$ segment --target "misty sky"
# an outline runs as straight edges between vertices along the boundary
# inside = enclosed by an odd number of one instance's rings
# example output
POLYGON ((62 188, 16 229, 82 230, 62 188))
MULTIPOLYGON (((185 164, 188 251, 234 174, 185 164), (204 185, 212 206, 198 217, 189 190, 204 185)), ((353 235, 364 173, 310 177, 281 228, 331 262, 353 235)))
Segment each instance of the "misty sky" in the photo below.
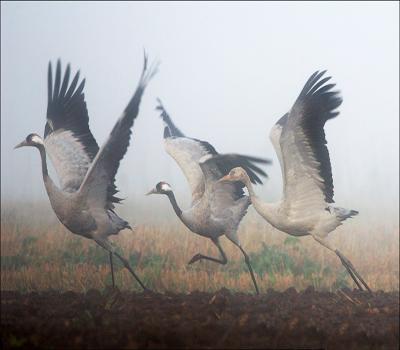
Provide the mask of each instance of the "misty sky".
POLYGON ((155 109, 156 98, 160 97, 178 127, 187 135, 209 141, 220 152, 234 152, 270 158, 275 162, 267 170, 271 178, 255 190, 266 200, 278 200, 281 193, 281 174, 278 161, 268 137, 271 127, 292 105, 306 80, 315 70, 328 69, 344 98, 339 117, 328 122, 325 127, 332 164, 336 201, 338 205, 360 210, 364 217, 382 215, 396 223, 398 219, 399 164, 399 6, 398 2, 262 3, 71 3, 21 3, 1 2, 1 199, 47 200, 41 174, 39 152, 28 147, 14 151, 13 147, 33 131, 43 135, 47 100, 47 61, 61 58, 64 65, 70 61, 74 73, 78 68, 86 79, 85 93, 90 119, 90 127, 98 143, 102 144, 136 88, 143 61, 143 47, 152 59, 161 59, 160 70, 148 87, 133 129, 133 139, 117 175, 117 184, 126 203, 150 207, 161 204, 165 210, 172 211, 165 198, 144 196, 160 179, 169 182, 176 191, 183 208, 189 204, 189 191, 186 181, 176 163, 165 153, 162 142, 162 124, 155 109))

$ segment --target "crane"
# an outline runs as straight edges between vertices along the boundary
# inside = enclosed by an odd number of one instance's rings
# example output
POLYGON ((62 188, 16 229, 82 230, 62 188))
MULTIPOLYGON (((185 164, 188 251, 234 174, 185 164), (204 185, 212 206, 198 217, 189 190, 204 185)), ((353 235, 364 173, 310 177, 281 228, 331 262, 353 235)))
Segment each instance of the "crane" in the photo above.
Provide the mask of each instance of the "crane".
POLYGON ((161 111, 161 117, 165 123, 164 134, 164 140, 165 150, 178 164, 184 173, 190 186, 192 194, 192 203, 189 209, 183 210, 179 207, 172 189, 168 183, 161 181, 148 194, 162 194, 167 196, 176 214, 187 228, 197 234, 210 239, 217 247, 221 256, 221 259, 203 255, 199 253, 193 256, 187 264, 192 264, 203 259, 224 265, 227 263, 227 257, 220 244, 219 237, 225 235, 232 243, 238 247, 243 254, 257 294, 259 291, 248 255, 241 245, 237 233, 238 227, 250 204, 250 198, 244 194, 242 182, 226 183, 218 183, 219 179, 233 168, 239 166, 243 167, 248 174, 251 183, 263 183, 257 174, 267 177, 267 174, 253 163, 269 164, 270 160, 236 154, 218 154, 214 147, 208 142, 192 138, 186 136, 175 126, 160 100, 156 110, 161 111))
POLYGON ((139 107, 142 96, 148 83, 157 71, 158 64, 154 64, 148 69, 148 60, 145 53, 143 68, 137 88, 122 115, 117 121, 106 141, 100 149, 90 130, 88 113, 84 93, 85 78, 78 85, 80 72, 76 73, 69 85, 71 71, 69 63, 61 80, 61 61, 57 61, 54 85, 51 61, 48 67, 48 93, 47 116, 43 138, 33 132, 14 148, 28 146, 37 148, 41 158, 43 181, 52 207, 60 222, 71 232, 94 241, 109 252, 113 287, 115 286, 113 264, 113 254, 119 259, 137 281, 143 289, 147 289, 130 266, 128 261, 117 252, 107 236, 118 234, 123 229, 131 229, 130 224, 116 214, 114 205, 122 200, 115 196, 118 191, 115 184, 115 178, 119 165, 127 150, 130 141, 131 129, 139 111, 139 107), (47 155, 49 156, 58 176, 60 185, 58 187, 49 175, 47 167, 47 155))
POLYGON ((360 290, 364 287, 370 292, 370 288, 351 263, 337 248, 327 241, 328 234, 334 230, 347 219, 357 215, 357 211, 334 206, 332 173, 331 166, 324 129, 326 121, 335 117, 339 114, 336 109, 341 105, 342 101, 338 91, 332 91, 335 84, 327 84, 331 77, 323 77, 326 71, 316 71, 307 81, 290 111, 280 118, 271 130, 270 138, 280 162, 283 180, 283 197, 280 201, 273 203, 267 203, 263 201, 256 195, 246 171, 239 167, 234 168, 225 176, 220 179, 220 183, 225 183, 241 181, 247 187, 252 204, 257 212, 274 227, 293 236, 301 236, 310 235, 319 243, 336 254, 360 290))

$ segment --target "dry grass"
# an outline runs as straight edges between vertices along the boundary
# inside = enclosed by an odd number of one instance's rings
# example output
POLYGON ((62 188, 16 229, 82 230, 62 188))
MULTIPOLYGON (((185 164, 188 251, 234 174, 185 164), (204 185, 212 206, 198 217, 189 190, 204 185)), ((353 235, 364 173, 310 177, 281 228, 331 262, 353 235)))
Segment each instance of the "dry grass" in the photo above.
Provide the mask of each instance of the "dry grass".
MULTIPOLYGON (((23 207, 14 203, 3 203, 1 227, 1 290, 35 291, 49 289, 83 291, 93 288, 102 289, 111 282, 108 254, 93 242, 70 233, 55 219, 48 207, 39 203, 23 207)), ((253 292, 253 287, 240 251, 224 237, 222 243, 228 257, 228 265, 222 266, 204 261, 188 267, 187 263, 194 254, 201 253, 216 256, 218 251, 209 240, 191 233, 176 219, 172 217, 164 223, 137 226, 134 232, 124 231, 111 239, 130 260, 146 285, 159 291, 189 292, 194 290, 211 291, 224 287, 237 291, 253 292)), ((341 286, 354 286, 337 257, 308 236, 295 240, 286 240, 289 236, 273 229, 251 211, 242 223, 239 232, 242 244, 258 267, 257 281, 262 292, 270 288, 284 290, 293 286, 300 291, 313 284, 317 289, 334 289, 341 286), (263 270, 263 260, 271 258, 270 271, 263 270)), ((338 228, 329 238, 353 263, 372 289, 390 291, 399 289, 399 233, 398 226, 383 225, 369 220, 368 224, 358 218, 338 228)), ((120 289, 139 290, 138 286, 126 270, 118 266, 116 273, 116 283, 120 289)))

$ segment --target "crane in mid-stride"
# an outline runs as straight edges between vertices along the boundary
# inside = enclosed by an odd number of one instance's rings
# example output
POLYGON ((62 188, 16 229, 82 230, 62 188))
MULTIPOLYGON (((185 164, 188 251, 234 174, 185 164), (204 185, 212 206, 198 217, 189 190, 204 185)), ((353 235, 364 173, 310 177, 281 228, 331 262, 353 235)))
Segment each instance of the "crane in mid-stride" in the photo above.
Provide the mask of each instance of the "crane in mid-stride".
POLYGON ((326 121, 335 117, 340 113, 335 110, 342 104, 342 99, 337 91, 331 91, 335 84, 326 84, 331 77, 322 78, 325 73, 317 71, 309 78, 290 111, 277 121, 270 133, 270 138, 279 159, 284 183, 283 197, 278 203, 264 203, 255 193, 247 173, 240 167, 232 169, 229 174, 220 179, 220 183, 227 183, 240 181, 246 185, 253 205, 256 211, 275 228, 294 236, 301 236, 310 235, 318 242, 336 254, 360 290, 363 290, 362 284, 369 292, 369 287, 347 258, 327 240, 327 235, 347 219, 357 215, 357 211, 334 206, 333 193, 333 184, 330 160, 325 138, 324 127, 326 121))
POLYGON ((43 181, 52 207, 56 215, 63 225, 73 233, 95 241, 109 253, 113 286, 115 286, 112 255, 118 257, 144 290, 146 288, 130 266, 127 260, 117 252, 108 239, 110 235, 118 234, 123 229, 130 228, 128 222, 118 216, 114 210, 114 204, 122 200, 114 195, 118 192, 115 183, 115 177, 121 160, 125 154, 129 145, 131 131, 134 121, 138 114, 141 98, 149 81, 157 71, 157 65, 147 66, 148 61, 145 54, 143 70, 136 91, 121 116, 117 121, 108 138, 100 149, 89 128, 89 118, 83 91, 85 79, 78 86, 79 78, 79 70, 70 84, 70 65, 67 66, 62 80, 61 64, 58 59, 56 70, 54 84, 51 63, 48 68, 48 94, 47 117, 43 139, 37 134, 33 133, 28 135, 25 140, 18 144, 15 148, 30 146, 38 149, 41 157, 43 181), (60 188, 55 184, 49 175, 46 160, 48 154, 59 178, 60 182, 60 188))
POLYGON ((251 203, 249 197, 245 195, 243 189, 244 185, 240 182, 228 183, 221 183, 217 181, 233 168, 239 166, 243 167, 248 175, 251 182, 256 183, 263 183, 257 174, 266 176, 265 172, 253 163, 269 164, 270 160, 236 154, 218 154, 214 147, 207 142, 185 136, 174 124, 159 100, 157 109, 161 111, 161 116, 165 124, 164 133, 164 144, 167 152, 178 164, 184 173, 191 188, 192 196, 191 208, 183 211, 178 205, 171 187, 167 182, 160 182, 147 194, 163 194, 168 197, 176 214, 184 224, 193 232, 210 239, 217 247, 221 255, 221 259, 198 254, 192 257, 188 264, 204 259, 225 265, 228 261, 219 241, 219 237, 224 235, 241 250, 250 273, 257 295, 259 291, 250 262, 249 258, 239 241, 237 234, 238 227, 248 208, 251 203))

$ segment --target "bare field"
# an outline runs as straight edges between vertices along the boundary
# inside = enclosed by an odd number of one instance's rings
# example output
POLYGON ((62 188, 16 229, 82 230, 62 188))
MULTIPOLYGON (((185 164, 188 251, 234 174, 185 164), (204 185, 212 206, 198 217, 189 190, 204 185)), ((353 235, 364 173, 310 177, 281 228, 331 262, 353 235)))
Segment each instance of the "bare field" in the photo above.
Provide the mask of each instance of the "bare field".
POLYGON ((115 349, 120 348, 197 348, 221 348, 300 349, 397 349, 399 340, 398 292, 377 292, 373 293, 345 290, 339 290, 335 293, 315 291, 311 286, 299 294, 293 287, 283 292, 269 291, 258 296, 241 293, 232 293, 225 288, 215 293, 195 292, 187 294, 121 292, 117 289, 106 289, 101 293, 97 290, 90 290, 86 293, 50 291, 35 293, 2 292, 1 334, 2 348, 77 348, 115 349))
POLYGON ((130 222, 141 222, 133 232, 127 230, 112 238, 113 243, 128 260, 145 284, 155 292, 142 292, 129 273, 120 264, 115 265, 117 289, 112 289, 108 254, 93 242, 70 233, 57 220, 47 206, 39 204, 2 206, 1 237, 1 342, 4 349, 19 348, 222 348, 306 348, 397 349, 399 341, 399 236, 398 227, 354 220, 337 230, 330 240, 350 259, 372 288, 373 294, 352 290, 355 286, 336 256, 308 237, 297 239, 276 231, 250 211, 241 224, 239 236, 250 257, 260 289, 261 295, 254 295, 253 285, 239 249, 226 239, 221 240, 229 260, 225 267, 205 261, 190 266, 186 263, 198 252, 215 256, 218 251, 209 240, 189 232, 175 217, 165 218, 154 208, 154 213, 139 213, 130 222), (144 223, 143 219, 152 218, 152 224, 144 223))
MULTIPOLYGON (((90 289, 102 290, 112 282, 107 253, 91 241, 72 234, 65 229, 49 211, 48 207, 40 204, 26 205, 2 204, 1 237, 1 289, 27 292, 49 290, 84 292, 90 289)), ((111 239, 125 256, 148 287, 158 292, 184 293, 194 291, 212 292, 224 288, 234 291, 252 293, 253 287, 240 251, 224 237, 221 241, 228 258, 228 265, 222 266, 208 262, 200 262, 191 266, 186 265, 193 255, 199 252, 215 256, 219 253, 209 240, 189 232, 174 216, 162 223, 137 225, 133 232, 126 230, 111 239)), ((239 236, 243 246, 250 256, 261 292, 265 292, 270 288, 281 292, 292 286, 300 291, 312 286, 318 290, 334 291, 339 288, 355 286, 336 256, 309 237, 297 239, 275 230, 263 221, 251 210, 240 225, 239 236)), ((331 234, 330 239, 353 263, 373 290, 399 291, 399 227, 372 222, 365 223, 362 218, 355 218, 331 234)), ((122 290, 140 291, 139 287, 127 271, 117 264, 116 269, 116 285, 122 290)))

